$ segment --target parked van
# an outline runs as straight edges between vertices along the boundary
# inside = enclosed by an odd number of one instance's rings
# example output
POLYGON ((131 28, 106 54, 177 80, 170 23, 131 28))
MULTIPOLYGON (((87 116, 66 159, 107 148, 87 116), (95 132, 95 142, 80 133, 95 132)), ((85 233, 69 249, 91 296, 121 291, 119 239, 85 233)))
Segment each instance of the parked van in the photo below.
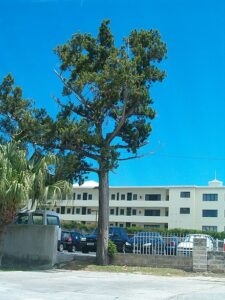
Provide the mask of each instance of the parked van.
POLYGON ((58 245, 58 250, 60 245, 61 237, 61 225, 60 220, 58 214, 53 211, 45 210, 28 211, 30 210, 23 212, 21 212, 17 213, 17 214, 14 224, 18 224, 41 225, 54 225, 57 227, 58 245))

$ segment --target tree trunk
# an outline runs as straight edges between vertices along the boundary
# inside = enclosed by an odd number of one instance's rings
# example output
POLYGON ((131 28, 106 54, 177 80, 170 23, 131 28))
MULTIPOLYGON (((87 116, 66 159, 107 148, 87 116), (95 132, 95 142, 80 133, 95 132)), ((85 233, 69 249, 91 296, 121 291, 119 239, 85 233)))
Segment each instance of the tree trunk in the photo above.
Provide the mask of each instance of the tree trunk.
POLYGON ((4 225, 0 225, 0 266, 1 268, 1 264, 3 252, 3 242, 6 230, 6 226, 4 225))
POLYGON ((108 265, 108 239, 109 217, 109 187, 108 176, 108 172, 104 171, 100 171, 99 174, 99 210, 98 225, 99 235, 98 233, 97 247, 97 251, 96 256, 98 265, 108 265))

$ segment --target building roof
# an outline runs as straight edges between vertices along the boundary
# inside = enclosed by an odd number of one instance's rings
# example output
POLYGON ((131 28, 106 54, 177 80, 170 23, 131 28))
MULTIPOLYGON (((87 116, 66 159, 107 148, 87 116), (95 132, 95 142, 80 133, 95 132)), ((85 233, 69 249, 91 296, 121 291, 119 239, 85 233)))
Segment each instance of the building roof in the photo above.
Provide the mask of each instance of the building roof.
MULTIPOLYGON (((214 181, 209 181, 209 185, 207 186, 188 185, 180 185, 174 186, 176 185, 158 186, 111 186, 108 188, 113 189, 150 189, 148 188, 155 189, 173 189, 180 188, 178 189, 184 188, 188 189, 189 188, 225 188, 225 186, 223 186, 223 182, 216 179, 212 180, 214 181)), ((77 184, 73 184, 73 187, 76 188, 90 188, 88 189, 98 188, 99 184, 98 182, 91 180, 90 181, 86 181, 81 185, 77 184)))

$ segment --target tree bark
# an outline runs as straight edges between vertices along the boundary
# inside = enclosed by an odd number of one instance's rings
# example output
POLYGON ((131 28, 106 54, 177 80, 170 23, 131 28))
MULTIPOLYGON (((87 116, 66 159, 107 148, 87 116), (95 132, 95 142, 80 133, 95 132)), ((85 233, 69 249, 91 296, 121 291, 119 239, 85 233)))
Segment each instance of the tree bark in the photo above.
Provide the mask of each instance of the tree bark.
POLYGON ((99 207, 98 226, 98 230, 99 232, 97 242, 97 251, 96 256, 98 266, 99 265, 108 265, 108 239, 109 217, 109 188, 108 175, 108 171, 100 171, 99 174, 99 207))

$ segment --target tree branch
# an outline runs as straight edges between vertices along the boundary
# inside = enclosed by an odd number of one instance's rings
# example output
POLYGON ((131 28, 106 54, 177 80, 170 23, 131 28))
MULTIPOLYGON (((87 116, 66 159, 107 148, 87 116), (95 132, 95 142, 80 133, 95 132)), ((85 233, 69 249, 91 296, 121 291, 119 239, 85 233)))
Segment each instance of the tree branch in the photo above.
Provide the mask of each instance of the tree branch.
POLYGON ((81 170, 85 171, 98 173, 97 174, 99 173, 99 169, 90 167, 85 167, 81 170))
POLYGON ((125 158, 119 158, 118 161, 122 161, 134 159, 139 158, 139 159, 143 157, 155 154, 155 152, 149 152, 141 155, 137 155, 125 158))
POLYGON ((87 108, 92 110, 92 108, 88 103, 86 99, 84 98, 82 94, 77 91, 76 91, 67 83, 65 78, 54 69, 54 71, 55 73, 66 87, 67 88, 73 93, 74 93, 74 94, 78 101, 87 107, 87 108))
POLYGON ((124 124, 127 118, 131 115, 132 115, 134 109, 132 106, 126 113, 128 97, 128 91, 127 86, 126 84, 125 91, 124 100, 124 104, 121 118, 120 119, 116 128, 110 133, 106 139, 106 144, 109 145, 110 143, 118 133, 124 124))

